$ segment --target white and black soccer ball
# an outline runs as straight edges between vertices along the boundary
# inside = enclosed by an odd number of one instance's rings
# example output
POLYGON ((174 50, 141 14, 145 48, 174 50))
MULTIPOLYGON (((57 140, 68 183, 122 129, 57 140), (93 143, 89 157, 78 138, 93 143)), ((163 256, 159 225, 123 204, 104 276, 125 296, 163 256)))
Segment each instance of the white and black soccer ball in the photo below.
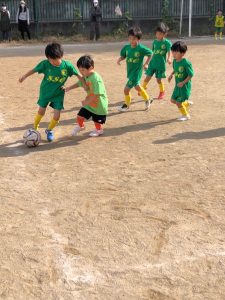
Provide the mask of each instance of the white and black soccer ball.
POLYGON ((24 133, 23 138, 23 140, 24 144, 28 147, 35 147, 39 145, 37 144, 39 144, 41 140, 41 136, 39 132, 33 129, 29 129, 24 133))

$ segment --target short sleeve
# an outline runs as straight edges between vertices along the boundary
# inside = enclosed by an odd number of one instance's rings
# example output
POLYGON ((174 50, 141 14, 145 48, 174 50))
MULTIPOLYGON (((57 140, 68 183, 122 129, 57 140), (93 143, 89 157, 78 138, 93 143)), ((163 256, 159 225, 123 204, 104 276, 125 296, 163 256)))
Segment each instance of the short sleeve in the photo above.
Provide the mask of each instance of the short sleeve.
POLYGON ((121 57, 126 58, 126 54, 127 46, 124 46, 121 50, 120 55, 121 57))
POLYGON ((74 66, 74 65, 70 63, 69 65, 68 63, 68 73, 69 77, 74 76, 72 75, 79 76, 79 74, 77 70, 74 66))
POLYGON ((168 40, 167 39, 166 46, 167 52, 170 52, 171 51, 172 43, 168 40))
POLYGON ((37 65, 36 66, 34 69, 34 71, 40 74, 43 73, 41 74, 45 74, 46 66, 46 64, 47 60, 43 60, 45 61, 42 61, 37 65))
POLYGON ((186 67, 186 71, 188 75, 188 76, 193 77, 194 73, 193 68, 191 62, 187 61, 186 64, 185 69, 186 67))
POLYGON ((152 50, 145 46, 142 48, 143 57, 144 56, 152 56, 153 52, 152 50))

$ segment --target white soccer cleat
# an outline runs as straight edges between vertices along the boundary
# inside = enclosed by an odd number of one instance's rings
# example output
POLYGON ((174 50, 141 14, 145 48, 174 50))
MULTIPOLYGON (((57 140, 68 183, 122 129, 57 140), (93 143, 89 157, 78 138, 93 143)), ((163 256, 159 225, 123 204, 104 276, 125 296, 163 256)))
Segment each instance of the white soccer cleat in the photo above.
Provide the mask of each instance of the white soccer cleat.
POLYGON ((150 100, 145 101, 145 109, 146 111, 149 110, 151 103, 152 105, 153 99, 148 99, 150 100))
POLYGON ((72 131, 71 135, 74 136, 75 136, 81 131, 85 129, 85 127, 81 127, 77 125, 77 127, 76 125, 72 131))
POLYGON ((90 137, 97 137, 103 134, 104 133, 103 129, 98 130, 96 129, 91 132, 89 134, 90 137))
POLYGON ((180 121, 186 121, 191 119, 190 115, 186 115, 188 116, 182 116, 179 118, 177 119, 180 121))

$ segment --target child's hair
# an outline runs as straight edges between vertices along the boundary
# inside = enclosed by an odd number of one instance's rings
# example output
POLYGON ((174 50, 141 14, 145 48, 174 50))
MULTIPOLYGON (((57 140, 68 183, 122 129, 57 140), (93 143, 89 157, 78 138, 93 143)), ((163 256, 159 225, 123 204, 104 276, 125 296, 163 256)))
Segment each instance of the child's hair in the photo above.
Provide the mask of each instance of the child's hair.
POLYGON ((64 51, 62 45, 58 43, 50 43, 52 44, 48 44, 45 49, 45 54, 47 58, 56 59, 62 58, 64 53, 64 51))
POLYGON ((80 57, 77 62, 77 67, 79 68, 90 69, 92 66, 94 69, 94 61, 90 55, 85 55, 81 57, 80 57))
POLYGON ((169 29, 169 27, 165 24, 162 22, 160 23, 159 24, 155 29, 155 33, 158 32, 160 32, 164 34, 168 33, 169 29))
POLYGON ((132 36, 138 38, 140 40, 142 36, 142 32, 140 28, 141 27, 133 27, 129 29, 128 32, 128 36, 132 36))
POLYGON ((217 13, 221 12, 222 14, 222 10, 220 8, 219 10, 218 8, 217 13))
POLYGON ((180 41, 178 41, 174 43, 171 48, 171 51, 175 52, 179 52, 185 54, 187 50, 187 46, 184 42, 180 41))

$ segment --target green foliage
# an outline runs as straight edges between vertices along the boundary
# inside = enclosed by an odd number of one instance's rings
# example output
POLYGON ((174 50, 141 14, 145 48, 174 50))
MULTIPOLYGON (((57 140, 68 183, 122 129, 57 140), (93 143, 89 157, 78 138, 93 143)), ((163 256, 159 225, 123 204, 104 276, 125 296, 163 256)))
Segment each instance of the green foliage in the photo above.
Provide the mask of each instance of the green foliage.
POLYGON ((170 2, 170 0, 163 0, 162 13, 162 22, 166 24, 169 28, 171 30, 177 30, 177 27, 178 25, 174 18, 170 16, 169 6, 170 2))
POLYGON ((79 8, 75 8, 74 11, 74 19, 76 20, 80 20, 82 17, 81 12, 79 8))
POLYGON ((213 25, 214 27, 215 17, 215 12, 214 1, 211 0, 210 2, 209 11, 209 23, 208 21, 209 30, 212 31, 213 25))
POLYGON ((118 27, 115 30, 114 28, 113 35, 116 36, 123 37, 127 35, 128 30, 130 26, 129 21, 132 21, 132 17, 129 11, 127 11, 123 14, 123 18, 126 20, 120 22, 118 27))

